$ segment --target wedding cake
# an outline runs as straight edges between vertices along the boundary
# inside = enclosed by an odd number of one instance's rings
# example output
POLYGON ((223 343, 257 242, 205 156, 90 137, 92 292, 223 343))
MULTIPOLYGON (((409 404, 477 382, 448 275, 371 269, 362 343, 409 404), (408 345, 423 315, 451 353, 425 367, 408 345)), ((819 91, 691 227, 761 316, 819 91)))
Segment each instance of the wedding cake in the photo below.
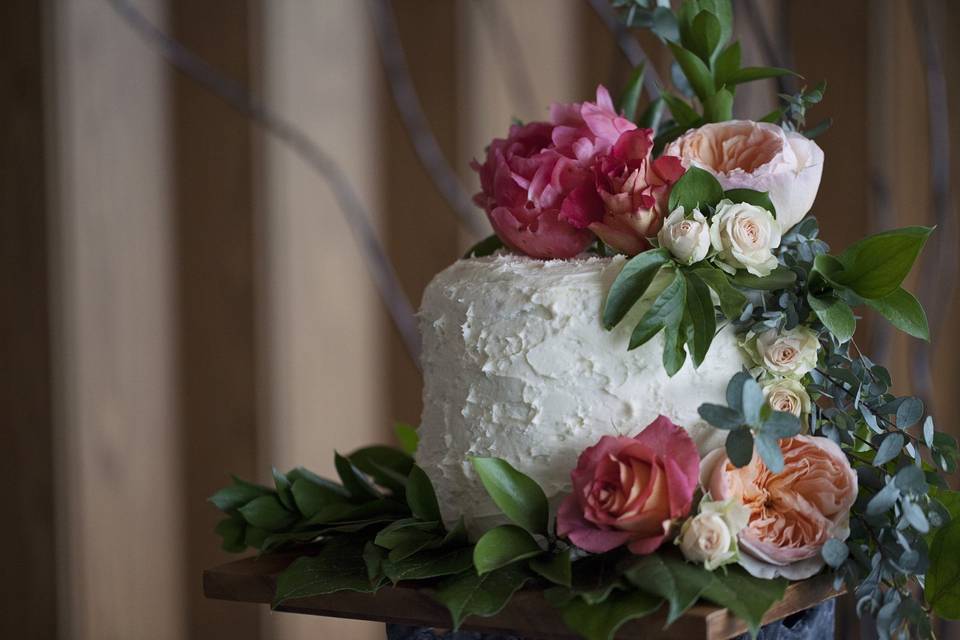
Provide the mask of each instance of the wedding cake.
POLYGON ((604 435, 634 435, 661 414, 686 427, 702 454, 723 445, 726 434, 706 424, 696 411, 703 402, 722 403, 727 383, 744 365, 733 330, 725 328, 716 336, 705 361, 695 368, 690 360, 671 378, 661 364, 662 334, 633 351, 627 351, 631 328, 650 305, 642 300, 613 331, 604 331, 600 311, 610 286, 626 261, 625 256, 545 261, 507 254, 460 260, 436 276, 425 291, 420 312, 423 346, 424 404, 417 461, 433 481, 445 521, 452 521, 463 515, 470 531, 479 533, 504 520, 475 475, 469 457, 500 457, 538 482, 552 503, 570 491, 570 472, 581 452, 604 435))

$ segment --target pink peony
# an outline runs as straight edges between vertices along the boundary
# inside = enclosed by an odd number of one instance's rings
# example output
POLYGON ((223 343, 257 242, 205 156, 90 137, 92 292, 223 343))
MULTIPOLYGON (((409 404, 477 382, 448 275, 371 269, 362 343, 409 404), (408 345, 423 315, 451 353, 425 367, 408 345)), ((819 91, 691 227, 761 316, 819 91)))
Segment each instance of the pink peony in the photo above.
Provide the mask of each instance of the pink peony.
POLYGON ((587 449, 580 455, 576 469, 571 474, 573 490, 560 506, 557 518, 557 534, 566 537, 575 545, 590 552, 602 553, 626 544, 632 553, 647 554, 657 549, 668 535, 672 522, 689 514, 699 472, 699 458, 697 448, 685 430, 661 415, 634 438, 605 436, 595 445, 587 449))
POLYGON ((636 125, 616 113, 607 90, 602 86, 597 89, 597 102, 558 104, 551 106, 551 123, 537 122, 511 127, 508 138, 494 140, 488 147, 485 162, 471 164, 480 176, 481 190, 474 201, 485 210, 496 233, 508 247, 533 257, 545 259, 574 257, 593 243, 594 235, 580 221, 602 218, 602 204, 597 195, 594 168, 597 158, 610 152, 622 133, 635 129, 636 125))
POLYGON ((686 133, 667 147, 665 154, 681 157, 684 167, 695 166, 713 173, 725 189, 746 188, 768 193, 776 210, 777 220, 784 233, 802 219, 812 206, 820 183, 824 159, 823 152, 816 143, 797 132, 788 132, 774 124, 740 120, 707 124, 686 133))
POLYGON ((857 495, 857 477, 840 447, 828 438, 802 435, 780 441, 785 468, 778 474, 771 473, 757 454, 746 467, 738 469, 731 464, 722 450, 716 450, 705 457, 701 468, 703 485, 715 501, 736 497, 751 510, 749 524, 740 533, 741 563, 748 572, 763 579, 781 576, 791 579, 803 579, 816 573, 824 565, 819 551, 830 538, 845 540, 849 533, 849 511, 857 495))

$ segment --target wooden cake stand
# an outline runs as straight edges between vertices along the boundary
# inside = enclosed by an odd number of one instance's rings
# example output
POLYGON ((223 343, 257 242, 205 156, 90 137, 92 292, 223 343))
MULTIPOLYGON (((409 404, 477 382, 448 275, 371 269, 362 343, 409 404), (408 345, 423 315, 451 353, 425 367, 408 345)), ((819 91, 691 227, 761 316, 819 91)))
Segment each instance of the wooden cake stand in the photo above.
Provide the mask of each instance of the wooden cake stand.
MULTIPOLYGON (((401 584, 395 587, 384 587, 374 594, 347 591, 288 601, 278 611, 444 629, 450 627, 450 618, 445 608, 417 589, 401 584)), ((255 558, 246 558, 206 570, 203 576, 204 594, 209 598, 241 602, 270 604, 275 590, 277 576, 296 558, 297 554, 268 554, 255 558)), ((718 640, 737 637, 747 631, 746 625, 724 608, 698 603, 664 631, 665 608, 645 618, 626 623, 616 636, 625 640, 654 639, 695 639, 718 640)), ((461 628, 486 633, 498 633, 548 640, 573 640, 577 638, 563 624, 555 609, 546 602, 539 591, 520 591, 499 614, 489 618, 469 617, 461 628)), ((832 588, 832 576, 823 575, 789 586, 783 600, 773 606, 764 618, 765 625, 825 602, 842 594, 832 588)))

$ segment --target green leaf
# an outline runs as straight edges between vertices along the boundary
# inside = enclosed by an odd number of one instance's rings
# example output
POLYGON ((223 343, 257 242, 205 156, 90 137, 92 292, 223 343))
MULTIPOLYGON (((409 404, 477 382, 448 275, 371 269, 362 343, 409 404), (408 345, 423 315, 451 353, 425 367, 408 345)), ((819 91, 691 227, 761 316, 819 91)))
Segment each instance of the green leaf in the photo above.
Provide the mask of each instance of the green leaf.
POLYGON ((373 500, 378 499, 382 496, 373 486, 365 476, 346 458, 338 453, 335 453, 335 467, 343 485, 354 499, 363 500, 373 500))
POLYGON ((617 630, 628 621, 651 614, 660 607, 663 599, 638 591, 613 593, 601 603, 589 604, 579 598, 574 599, 564 606, 562 615, 564 623, 579 635, 588 640, 612 640, 617 630))
POLYGON ((531 577, 527 571, 514 564, 480 576, 473 570, 446 579, 439 585, 432 596, 450 611, 454 630, 458 630, 464 619, 471 615, 487 617, 497 614, 508 603, 513 594, 523 586, 531 577))
POLYGON ((541 555, 530 560, 528 567, 541 576, 552 582, 570 588, 572 581, 572 568, 569 548, 556 553, 541 555))
POLYGON ((699 267, 691 270, 716 293, 719 299, 721 309, 726 317, 731 320, 739 318, 747 301, 745 296, 730 284, 729 276, 721 270, 713 267, 699 267))
POLYGON ((682 319, 685 305, 686 291, 685 279, 681 273, 677 272, 673 280, 659 295, 641 319, 632 332, 628 349, 632 350, 644 344, 652 338, 666 326, 678 327, 682 319))
POLYGON ((739 568, 731 567, 725 573, 721 571, 714 572, 713 579, 703 592, 703 597, 720 606, 725 607, 746 622, 750 630, 751 636, 755 637, 759 630, 763 616, 773 604, 782 599, 788 583, 782 579, 761 579, 752 577, 739 568))
POLYGON ((665 102, 662 95, 651 101, 635 123, 640 127, 653 129, 655 132, 659 127, 665 102))
POLYGON ((714 176, 708 172, 697 167, 690 167, 678 181, 672 187, 669 198, 668 208, 671 212, 679 206, 684 207, 685 212, 692 212, 702 205, 715 206, 723 197, 723 188, 714 176))
POLYGON ((783 266, 777 266, 769 275, 761 277, 753 275, 744 270, 739 270, 733 278, 733 283, 746 289, 765 290, 778 290, 787 288, 793 285, 796 280, 796 273, 792 270, 783 266))
POLYGON ((772 78, 789 75, 798 76, 796 73, 788 69, 772 67, 748 67, 739 69, 725 78, 725 84, 730 85, 735 85, 758 80, 772 78))
POLYGON ((619 106, 619 111, 623 116, 632 121, 635 119, 637 107, 643 88, 643 83, 645 72, 645 63, 641 61, 632 71, 626 87, 620 99, 619 106))
POLYGON ((491 255, 505 246, 498 236, 492 235, 474 244, 464 255, 462 259, 477 258, 491 255))
POLYGON ((739 42, 734 42, 718 55, 714 67, 716 87, 718 89, 728 84, 728 78, 740 69, 741 53, 741 48, 739 42))
POLYGON ((247 522, 255 527, 272 532, 287 528, 297 520, 296 515, 285 509, 276 495, 264 495, 249 502, 238 510, 247 522))
POLYGON ((664 327, 664 343, 662 361, 665 370, 669 377, 675 375, 682 367, 685 361, 687 353, 684 347, 684 343, 687 337, 687 330, 688 324, 686 317, 682 317, 680 326, 669 324, 664 327))
POLYGON ((702 11, 707 11, 713 14, 718 20, 720 28, 719 46, 725 44, 731 38, 733 26, 732 4, 730 0, 685 0, 680 6, 677 12, 678 26, 682 42, 687 43, 691 42, 693 26, 696 18, 702 11))
POLYGON ((347 505, 345 499, 341 493, 334 491, 325 486, 316 484, 301 477, 293 482, 291 490, 297 510, 306 518, 311 518, 325 506, 333 504, 347 505))
POLYGON ((698 412, 703 419, 716 428, 728 430, 737 429, 745 424, 745 419, 741 412, 735 409, 721 405, 707 403, 699 405, 698 412))
POLYGON ((694 53, 672 42, 667 43, 680 67, 692 88, 701 101, 705 101, 713 95, 715 91, 712 75, 706 64, 694 53))
POLYGON ((471 457, 470 459, 487 492, 495 503, 510 520, 532 533, 547 535, 549 507, 544 492, 536 482, 514 468, 506 461, 496 458, 471 457))
POLYGON ((409 508, 404 504, 388 498, 375 501, 371 501, 358 505, 342 503, 325 504, 309 518, 305 525, 342 524, 367 520, 385 516, 404 517, 409 515, 409 508))
POLYGON ((269 488, 246 482, 238 478, 234 477, 234 484, 219 490, 207 500, 220 510, 226 512, 238 509, 249 502, 259 497, 271 494, 272 492, 269 488))
POLYGON ((359 449, 348 456, 348 460, 359 470, 370 477, 379 485, 397 493, 403 493, 406 483, 406 479, 414 463, 413 458, 401 450, 396 448, 382 445, 375 445, 359 449))
POLYGON ((898 433, 889 433, 882 441, 878 449, 873 462, 874 466, 880 466, 896 458, 902 450, 905 442, 903 434, 898 433))
POLYGON ((691 354, 696 367, 702 363, 708 351, 716 332, 716 316, 710 291, 706 284, 698 277, 694 271, 685 272, 687 294, 686 299, 687 311, 692 322, 694 339, 691 354))
POLYGON ((852 338, 855 330, 856 322, 853 312, 847 302, 832 294, 818 296, 808 293, 808 302, 811 308, 822 323, 841 343, 846 342, 852 338))
POLYGON ((410 518, 406 518, 392 522, 378 532, 374 542, 379 546, 391 550, 404 543, 409 543, 412 539, 421 540, 425 537, 433 538, 439 529, 438 521, 426 522, 410 518))
POLYGON ((755 437, 755 445, 757 451, 767 468, 773 473, 780 473, 784 467, 784 461, 777 437, 761 432, 755 437))
POLYGON ((929 328, 926 314, 923 308, 914 296, 902 288, 898 287, 893 292, 879 299, 867 299, 866 304, 873 308, 897 328, 914 337, 924 340, 929 341, 929 328))
POLYGON ((243 519, 235 516, 231 516, 220 521, 215 528, 215 533, 222 537, 222 550, 232 553, 238 553, 244 551, 246 547, 244 541, 246 524, 243 519))
POLYGON ((619 323, 647 290, 662 266, 670 262, 670 253, 665 249, 656 249, 641 253, 627 261, 611 286, 606 299, 603 312, 603 321, 606 328, 611 329, 619 323))
POLYGON ((633 564, 626 570, 624 575, 631 583, 648 594, 664 598, 670 604, 667 619, 667 625, 671 624, 696 602, 712 579, 712 574, 701 566, 690 564, 673 556, 662 554, 652 554, 642 558, 633 564))
POLYGON ((665 92, 661 94, 662 100, 667 106, 678 125, 684 128, 693 127, 702 121, 701 116, 688 104, 680 98, 665 92))
POLYGON ((416 518, 426 521, 440 521, 442 518, 434 488, 427 474, 418 465, 412 465, 407 481, 406 499, 412 513, 416 518))
POLYGON ((929 551, 930 565, 926 575, 925 592, 926 601, 930 604, 937 615, 947 619, 960 619, 960 554, 955 552, 960 546, 960 520, 953 520, 935 534, 929 551))
POLYGON ((376 587, 368 577, 367 566, 363 553, 367 541, 363 539, 354 539, 346 537, 332 539, 325 544, 317 555, 298 558, 278 577, 276 591, 272 607, 276 607, 288 600, 343 591, 374 592, 376 587))
POLYGON ((384 550, 372 542, 367 541, 362 552, 362 557, 366 566, 368 579, 372 585, 379 584, 384 576, 383 567, 383 562, 385 558, 384 550))
POLYGON ((832 279, 840 284, 848 287, 863 298, 870 299, 884 298, 898 289, 903 280, 909 272, 932 231, 930 227, 914 226, 881 233, 870 236, 856 243, 843 252, 838 258, 843 267, 842 271, 833 275, 832 279))
POLYGON ((752 461, 754 443, 751 431, 747 428, 739 428, 729 432, 725 442, 725 448, 727 456, 732 463, 737 467, 744 467, 752 461))
POLYGON ((383 565, 385 575, 395 584, 404 580, 417 580, 455 575, 471 569, 473 565, 473 547, 461 547, 453 549, 441 549, 422 551, 399 561, 384 560, 383 565))
POLYGON ((412 457, 415 454, 419 443, 419 437, 416 427, 403 423, 397 423, 394 427, 394 432, 397 439, 401 446, 402 450, 412 457))
POLYGON ((762 429, 763 433, 769 436, 779 439, 790 438, 800 433, 802 427, 799 418, 791 413, 773 410, 770 414, 764 421, 762 429))
POLYGON ((476 544, 473 557, 474 565, 478 574, 482 575, 510 564, 542 554, 542 549, 527 531, 515 525, 503 525, 489 530, 480 537, 476 544))
POLYGON ((724 192, 724 198, 730 200, 735 203, 745 203, 762 208, 769 212, 776 218, 776 210, 769 196, 768 192, 764 192, 743 188, 731 189, 724 192))
POLYGON ((276 493, 284 507, 291 511, 296 510, 291 490, 291 483, 287 476, 274 467, 271 470, 275 485, 276 493))
POLYGON ((713 56, 720 44, 721 32, 721 26, 718 17, 708 10, 703 10, 696 15, 692 22, 690 31, 692 50, 708 65, 712 62, 713 56))
POLYGON ((726 88, 720 88, 704 102, 704 118, 706 122, 724 122, 732 119, 733 100, 734 100, 733 94, 726 88))

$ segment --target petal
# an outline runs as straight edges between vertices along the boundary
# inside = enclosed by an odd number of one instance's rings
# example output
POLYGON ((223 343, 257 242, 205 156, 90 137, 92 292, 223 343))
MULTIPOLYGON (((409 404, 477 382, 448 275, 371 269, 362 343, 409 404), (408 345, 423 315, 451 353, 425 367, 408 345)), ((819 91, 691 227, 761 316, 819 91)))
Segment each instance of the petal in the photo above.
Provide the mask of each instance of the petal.
POLYGON ((559 220, 566 222, 578 229, 584 229, 593 223, 602 220, 604 212, 604 206, 603 201, 591 183, 585 183, 572 191, 564 200, 561 206, 559 220))

